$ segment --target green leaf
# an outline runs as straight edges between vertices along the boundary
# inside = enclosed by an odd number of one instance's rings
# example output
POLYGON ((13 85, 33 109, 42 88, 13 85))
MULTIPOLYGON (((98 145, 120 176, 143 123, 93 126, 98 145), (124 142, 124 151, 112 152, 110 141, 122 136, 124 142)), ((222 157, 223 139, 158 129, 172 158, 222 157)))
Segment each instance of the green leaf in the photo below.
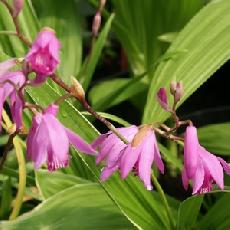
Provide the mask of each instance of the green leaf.
POLYGON ((7 217, 11 209, 12 195, 12 190, 10 181, 10 177, 9 177, 3 181, 1 189, 2 190, 1 192, 0 209, 0 219, 7 217))
POLYGON ((229 156, 230 154, 230 123, 222 123, 220 124, 214 124, 205 126, 198 129, 198 134, 200 143, 206 148, 210 151, 216 154, 225 155, 229 156))
POLYGON ((146 123, 156 121, 163 121, 170 115, 167 113, 156 104, 156 93, 160 87, 168 87, 171 80, 183 81, 184 87, 184 94, 182 102, 184 101, 220 67, 230 58, 230 43, 228 42, 230 39, 230 14, 228 14, 230 7, 230 1, 226 0, 222 0, 218 1, 212 1, 197 14, 185 27, 179 34, 168 50, 166 54, 183 50, 187 50, 187 52, 167 60, 160 63, 153 77, 149 91, 144 113, 143 122, 146 123))
POLYGON ((104 46, 111 27, 112 22, 114 18, 114 14, 111 14, 105 25, 94 44, 92 50, 90 54, 86 60, 85 60, 83 65, 79 74, 79 80, 85 90, 85 92, 88 88, 94 72, 97 64, 99 60, 102 50, 104 46))
POLYGON ((91 182, 78 177, 62 173, 57 171, 58 172, 53 172, 51 173, 46 170, 40 170, 36 172, 36 178, 37 184, 42 195, 45 199, 46 199, 61 191, 73 186, 76 185, 88 184, 91 183, 91 182))
MULTIPOLYGON (((97 112, 99 115, 107 119, 115 122, 121 125, 125 126, 129 126, 131 124, 129 123, 123 119, 119 117, 118 116, 103 112, 97 112)), ((88 112, 81 112, 82 115, 87 116, 93 116, 88 112)))
POLYGON ((143 77, 144 76, 142 76, 132 79, 122 78, 118 78, 110 80, 105 81, 96 85, 91 89, 89 93, 89 97, 93 107, 97 110, 101 110, 99 111, 105 110, 126 100, 127 100, 141 92, 147 89, 147 84, 142 81, 143 77))
POLYGON ((177 230, 193 229, 196 223, 197 218, 199 214, 201 205, 203 201, 203 196, 194 196, 187 199, 181 203, 179 209, 178 213, 177 226, 177 230))
POLYGON ((181 160, 177 157, 172 154, 165 146, 160 143, 158 143, 158 144, 160 151, 161 152, 163 157, 166 162, 170 163, 175 166, 180 170, 181 170, 183 166, 181 160))
POLYGON ((197 226, 198 229, 206 230, 211 229, 218 229, 218 230, 222 229, 222 230, 230 228, 230 220, 229 222, 230 216, 230 204, 229 206, 230 200, 230 193, 226 193, 220 198, 208 212, 200 221, 197 226))
POLYGON ((12 229, 16 230, 19 229, 30 229, 32 225, 34 230, 41 229, 101 229, 134 229, 130 222, 123 216, 110 200, 102 189, 97 185, 92 184, 88 185, 74 186, 56 194, 48 199, 31 212, 18 218, 14 221, 6 222, 2 222, 0 228, 9 230, 12 229))
POLYGON ((41 25, 45 27, 48 26, 54 29, 57 35, 61 42, 61 61, 59 67, 59 73, 61 78, 66 82, 70 82, 70 75, 76 75, 79 73, 82 59, 82 31, 81 33, 82 17, 79 11, 79 1, 69 0, 65 3, 63 8, 63 0, 52 0, 46 1, 40 0, 38 1, 34 1, 38 15, 41 25))
MULTIPOLYGON (((143 1, 135 0, 114 0, 113 2, 115 9, 116 17, 114 23, 114 29, 125 50, 132 70, 136 76, 146 71, 149 72, 152 68, 154 63, 167 48, 166 44, 159 41, 157 36, 174 31, 180 31, 189 19, 201 8, 204 3, 203 0, 186 1, 182 0, 168 0, 166 4, 165 1, 153 0, 147 0, 143 1)), ((151 75, 148 76, 151 80, 151 75)))

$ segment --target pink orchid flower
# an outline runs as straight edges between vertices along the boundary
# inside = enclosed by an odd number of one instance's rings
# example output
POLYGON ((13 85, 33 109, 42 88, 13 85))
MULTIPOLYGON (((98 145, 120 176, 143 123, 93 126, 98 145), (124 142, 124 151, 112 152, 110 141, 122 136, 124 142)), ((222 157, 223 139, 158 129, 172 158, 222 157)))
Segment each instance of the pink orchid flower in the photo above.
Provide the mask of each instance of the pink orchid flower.
POLYGON ((230 166, 223 159, 212 154, 199 144, 197 133, 197 129, 193 126, 188 126, 185 133, 184 150, 184 168, 182 174, 182 179, 184 188, 187 189, 188 187, 189 180, 192 180, 193 186, 193 194, 200 194, 205 193, 211 191, 213 184, 217 184, 221 190, 224 188, 223 168, 227 174, 230 174, 230 166))
POLYGON ((151 168, 154 161, 160 170, 163 174, 164 167, 159 151, 157 144, 156 138, 154 132, 147 125, 139 129, 137 126, 129 126, 131 127, 117 129, 130 143, 128 144, 123 143, 116 135, 110 132, 106 134, 102 134, 98 139, 96 139, 92 145, 95 148, 99 147, 99 154, 96 160, 97 163, 106 158, 106 166, 102 170, 100 180, 104 181, 108 179, 115 171, 120 170, 122 179, 126 178, 131 171, 134 171, 140 178, 144 182, 145 186, 148 190, 152 190, 151 179, 151 168))
POLYGON ((31 68, 36 74, 37 72, 37 76, 32 83, 37 84, 41 83, 45 81, 48 75, 50 75, 54 73, 60 61, 59 54, 60 47, 60 43, 56 37, 55 35, 55 31, 49 28, 44 28, 38 35, 25 59, 31 68))
MULTIPOLYGON (((18 72, 9 72, 5 73, 5 71, 3 75, 0 75, 0 122, 1 124, 3 106, 8 96, 10 99, 10 108, 12 115, 13 120, 16 125, 17 129, 21 128, 22 124, 22 117, 23 103, 22 99, 18 96, 17 89, 15 88, 19 88, 25 83, 26 79, 24 75, 21 71, 16 71, 18 72)), ((1 130, 1 125, 0 128, 1 130)))
POLYGON ((34 162, 35 169, 38 169, 46 160, 48 167, 48 171, 53 171, 59 168, 67 167, 69 159, 68 155, 69 149, 69 145, 71 144, 77 149, 87 154, 93 155, 97 154, 95 150, 88 144, 76 134, 67 128, 66 128, 57 120, 56 116, 58 112, 59 106, 52 104, 41 114, 41 113, 36 114, 33 118, 32 125, 29 132, 27 139, 27 154, 28 158, 33 160, 34 162))

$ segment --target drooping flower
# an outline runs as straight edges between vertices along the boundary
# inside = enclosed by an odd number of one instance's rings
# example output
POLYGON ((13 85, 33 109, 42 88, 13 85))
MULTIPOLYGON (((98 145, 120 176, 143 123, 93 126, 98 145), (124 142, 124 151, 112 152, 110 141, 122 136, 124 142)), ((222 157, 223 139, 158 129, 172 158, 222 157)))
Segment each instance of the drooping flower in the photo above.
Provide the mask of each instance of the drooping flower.
POLYGON ((101 176, 101 180, 104 181, 108 179, 115 171, 120 170, 122 179, 125 179, 132 170, 140 177, 144 184, 147 189, 152 189, 151 180, 151 168, 154 161, 160 170, 163 174, 164 167, 159 151, 155 135, 150 126, 144 126, 138 129, 139 128, 135 126, 131 126, 127 128, 121 128, 117 130, 131 143, 125 144, 114 134, 110 132, 107 134, 102 134, 92 145, 94 148, 99 147, 99 154, 96 160, 97 163, 106 158, 106 166, 102 169, 101 176))
POLYGON ((121 160, 121 177, 123 178, 127 177, 130 171, 134 168, 137 174, 143 182, 145 186, 148 190, 152 190, 151 179, 151 168, 154 161, 156 165, 161 172, 164 173, 164 167, 158 147, 156 137, 154 131, 150 128, 152 127, 147 125, 142 127, 131 142, 124 151, 121 160))
MULTIPOLYGON (((24 75, 21 71, 16 71, 18 72, 9 72, 5 73, 2 75, 0 75, 0 123, 2 119, 2 112, 4 103, 9 96, 10 100, 10 107, 12 115, 13 120, 16 125, 17 129, 21 128, 22 124, 22 117, 23 103, 22 99, 18 96, 17 89, 18 88, 19 88, 25 83, 26 79, 24 75)), ((1 130, 1 125, 0 128, 1 130)))
MULTIPOLYGON (((109 131, 108 133, 100 135, 92 144, 92 147, 95 149, 99 148, 99 153, 96 158, 96 163, 98 164, 103 160, 106 158, 106 166, 109 168, 117 163, 119 159, 120 155, 120 153, 127 145, 116 136, 113 132, 109 131)), ((133 126, 123 128, 119 128, 117 129, 121 135, 125 137, 127 140, 131 142, 135 135, 138 131, 138 127, 134 125, 131 125, 133 126)), ((102 176, 102 180, 108 179, 102 176)))
POLYGON ((53 171, 59 168, 68 166, 68 159, 69 145, 71 144, 77 149, 87 154, 96 155, 96 151, 88 144, 76 134, 67 128, 66 128, 57 120, 56 116, 58 112, 59 106, 52 104, 44 110, 43 113, 39 113, 34 116, 32 121, 32 125, 29 132, 27 139, 27 154, 28 158, 33 160, 35 168, 38 169, 46 160, 48 167, 48 171, 53 171))
POLYGON ((193 186, 193 194, 200 194, 205 193, 211 191, 213 184, 217 184, 221 190, 224 188, 223 168, 227 174, 230 174, 230 166, 223 159, 212 154, 199 144, 197 133, 197 129, 193 126, 188 126, 185 133, 184 150, 184 168, 182 174, 182 179, 184 188, 187 189, 188 187, 189 180, 192 180, 193 186))
POLYGON ((34 84, 38 84, 44 82, 48 76, 54 73, 60 61, 59 57, 60 43, 56 37, 55 35, 55 31, 49 28, 44 28, 38 35, 25 59, 29 65, 30 67, 37 75, 33 82, 34 84))

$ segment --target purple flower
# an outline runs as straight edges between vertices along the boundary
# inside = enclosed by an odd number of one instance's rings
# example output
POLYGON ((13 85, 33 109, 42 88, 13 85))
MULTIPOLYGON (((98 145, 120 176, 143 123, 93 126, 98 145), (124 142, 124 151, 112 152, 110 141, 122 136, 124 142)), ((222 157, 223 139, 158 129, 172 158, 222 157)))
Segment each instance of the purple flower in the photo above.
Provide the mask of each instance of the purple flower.
POLYGON ((68 159, 69 145, 71 144, 77 149, 87 154, 96 155, 96 151, 88 144, 77 135, 70 130, 66 128, 57 120, 56 116, 58 112, 59 106, 52 104, 41 114, 41 113, 36 114, 33 118, 32 123, 27 139, 27 154, 28 158, 33 160, 35 168, 37 169, 46 161, 48 166, 48 170, 53 171, 59 168, 68 166, 68 159))
POLYGON ((16 65, 16 60, 17 59, 13 58, 11 59, 10 59, 0 63, 0 77, 7 73, 10 69, 16 65))
POLYGON ((41 83, 45 81, 48 75, 50 75, 54 73, 60 60, 59 59, 60 42, 58 40, 55 35, 55 33, 52 29, 48 28, 44 28, 38 35, 29 52, 25 58, 32 70, 37 73, 37 77, 35 79, 33 83, 37 84, 41 83))
POLYGON ((124 151, 121 160, 120 164, 121 170, 121 176, 123 179, 128 176, 129 172, 134 169, 136 173, 140 178, 143 182, 145 186, 148 190, 152 190, 151 179, 151 168, 154 161, 156 165, 161 172, 164 173, 164 165, 161 158, 157 143, 156 137, 150 126, 145 126, 139 130, 139 131, 135 136, 133 140, 127 147, 124 151))
POLYGON ((170 109, 168 104, 167 93, 165 88, 160 88, 157 93, 157 99, 161 107, 167 111, 171 110, 170 109))
POLYGON ((151 171, 152 163, 155 162, 157 166, 163 174, 164 167, 159 151, 155 135, 150 126, 144 126, 139 129, 135 126, 131 126, 127 128, 121 128, 117 130, 131 143, 129 144, 125 144, 114 134, 110 132, 106 134, 102 134, 98 139, 96 139, 92 145, 94 148, 99 147, 100 152, 96 160, 97 163, 106 158, 106 165, 103 169, 101 173, 101 180, 104 181, 108 179, 115 171, 120 170, 121 172, 121 176, 123 179, 127 177, 130 172, 133 171, 137 174, 144 183, 147 189, 152 189, 151 180, 151 171))
POLYGON ((192 180, 193 184, 193 194, 200 194, 205 193, 211 191, 213 184, 217 184, 222 190, 224 187, 223 168, 227 174, 230 174, 230 166, 223 159, 212 154, 200 145, 198 140, 197 133, 197 129, 193 126, 188 126, 185 133, 184 148, 184 168, 182 174, 182 179, 184 188, 187 189, 188 187, 189 180, 192 180))
MULTIPOLYGON (((16 125, 17 129, 21 128, 22 124, 22 118, 23 102, 19 96, 18 97, 17 89, 15 88, 19 88, 25 83, 26 79, 24 75, 21 71, 16 71, 18 72, 11 72, 5 73, 2 75, 0 75, 0 121, 1 123, 2 116, 1 116, 3 108, 4 103, 9 96, 10 100, 10 107, 12 115, 13 120, 16 125)), ((0 128, 1 130, 1 125, 0 128)))

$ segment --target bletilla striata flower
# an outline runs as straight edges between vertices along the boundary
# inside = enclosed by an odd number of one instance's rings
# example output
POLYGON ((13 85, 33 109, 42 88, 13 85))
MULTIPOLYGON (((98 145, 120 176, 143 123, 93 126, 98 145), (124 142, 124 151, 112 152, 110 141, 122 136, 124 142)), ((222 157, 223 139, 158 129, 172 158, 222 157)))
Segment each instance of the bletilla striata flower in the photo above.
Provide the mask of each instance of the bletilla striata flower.
POLYGON ((212 154, 200 145, 198 140, 197 133, 197 129, 193 126, 188 126, 185 133, 184 150, 184 168, 182 174, 182 179, 184 188, 187 189, 188 187, 189 180, 192 180, 193 186, 193 194, 200 194, 205 193, 211 191, 213 184, 217 184, 222 190, 224 187, 223 168, 227 174, 230 174, 230 166, 223 159, 212 154))
POLYGON ((113 174, 116 170, 120 170, 122 179, 126 178, 131 171, 134 171, 140 178, 143 182, 145 186, 148 190, 152 190, 151 179, 151 168, 154 161, 160 170, 163 174, 164 167, 157 144, 157 141, 155 135, 150 126, 144 126, 138 129, 139 128, 135 126, 131 126, 127 128, 121 128, 117 130, 131 143, 129 144, 125 144, 117 137, 113 133, 109 132, 108 134, 103 134, 91 145, 95 148, 99 146, 100 153, 99 154, 96 161, 98 163, 102 160, 106 158, 106 165, 103 169, 101 175, 101 180, 103 181, 113 174))
POLYGON ((44 28, 38 35, 25 59, 29 65, 30 67, 37 75, 34 81, 33 82, 34 84, 38 84, 44 82, 48 76, 54 73, 60 60, 59 57, 60 43, 56 37, 55 35, 55 31, 49 28, 44 28))
POLYGON ((121 168, 121 176, 123 179, 128 176, 129 172, 133 169, 139 177, 143 182, 145 186, 148 190, 152 190, 151 179, 151 168, 154 161, 156 165, 161 172, 164 173, 164 167, 158 147, 156 137, 154 132, 149 124, 141 127, 130 144, 126 147, 121 158, 120 166, 121 168))
MULTIPOLYGON (((104 181, 110 176, 117 170, 119 169, 120 161, 120 159, 122 152, 127 145, 116 136, 113 132, 109 131, 108 133, 100 135, 92 144, 93 149, 99 149, 99 153, 96 158, 96 162, 97 164, 101 162, 102 160, 106 159, 106 166, 102 169, 101 176, 101 180, 104 181)), ((117 129, 123 137, 124 136, 130 143, 138 131, 138 127, 134 125, 132 125, 132 126, 124 128, 119 128, 117 129)))
MULTIPOLYGON (((2 116, 2 112, 4 103, 9 96, 10 100, 10 108, 13 120, 16 125, 17 129, 21 128, 22 124, 22 118, 23 102, 21 98, 18 95, 17 89, 19 88, 25 83, 26 79, 24 75, 21 71, 13 72, 6 72, 2 70, 2 76, 0 73, 0 122, 1 124, 2 116)), ((1 127, 0 125, 0 129, 1 131, 1 127)), ((1 62, 0 65, 2 64, 1 62)))
POLYGON ((59 168, 68 166, 68 159, 69 145, 71 144, 77 149, 87 154, 96 155, 96 151, 88 144, 77 135, 67 128, 66 128, 57 120, 56 116, 58 112, 59 106, 52 104, 42 112, 44 113, 39 113, 34 116, 32 121, 32 125, 27 138, 27 154, 28 158, 33 160, 35 168, 38 169, 46 160, 48 167, 48 171, 53 171, 59 168))

